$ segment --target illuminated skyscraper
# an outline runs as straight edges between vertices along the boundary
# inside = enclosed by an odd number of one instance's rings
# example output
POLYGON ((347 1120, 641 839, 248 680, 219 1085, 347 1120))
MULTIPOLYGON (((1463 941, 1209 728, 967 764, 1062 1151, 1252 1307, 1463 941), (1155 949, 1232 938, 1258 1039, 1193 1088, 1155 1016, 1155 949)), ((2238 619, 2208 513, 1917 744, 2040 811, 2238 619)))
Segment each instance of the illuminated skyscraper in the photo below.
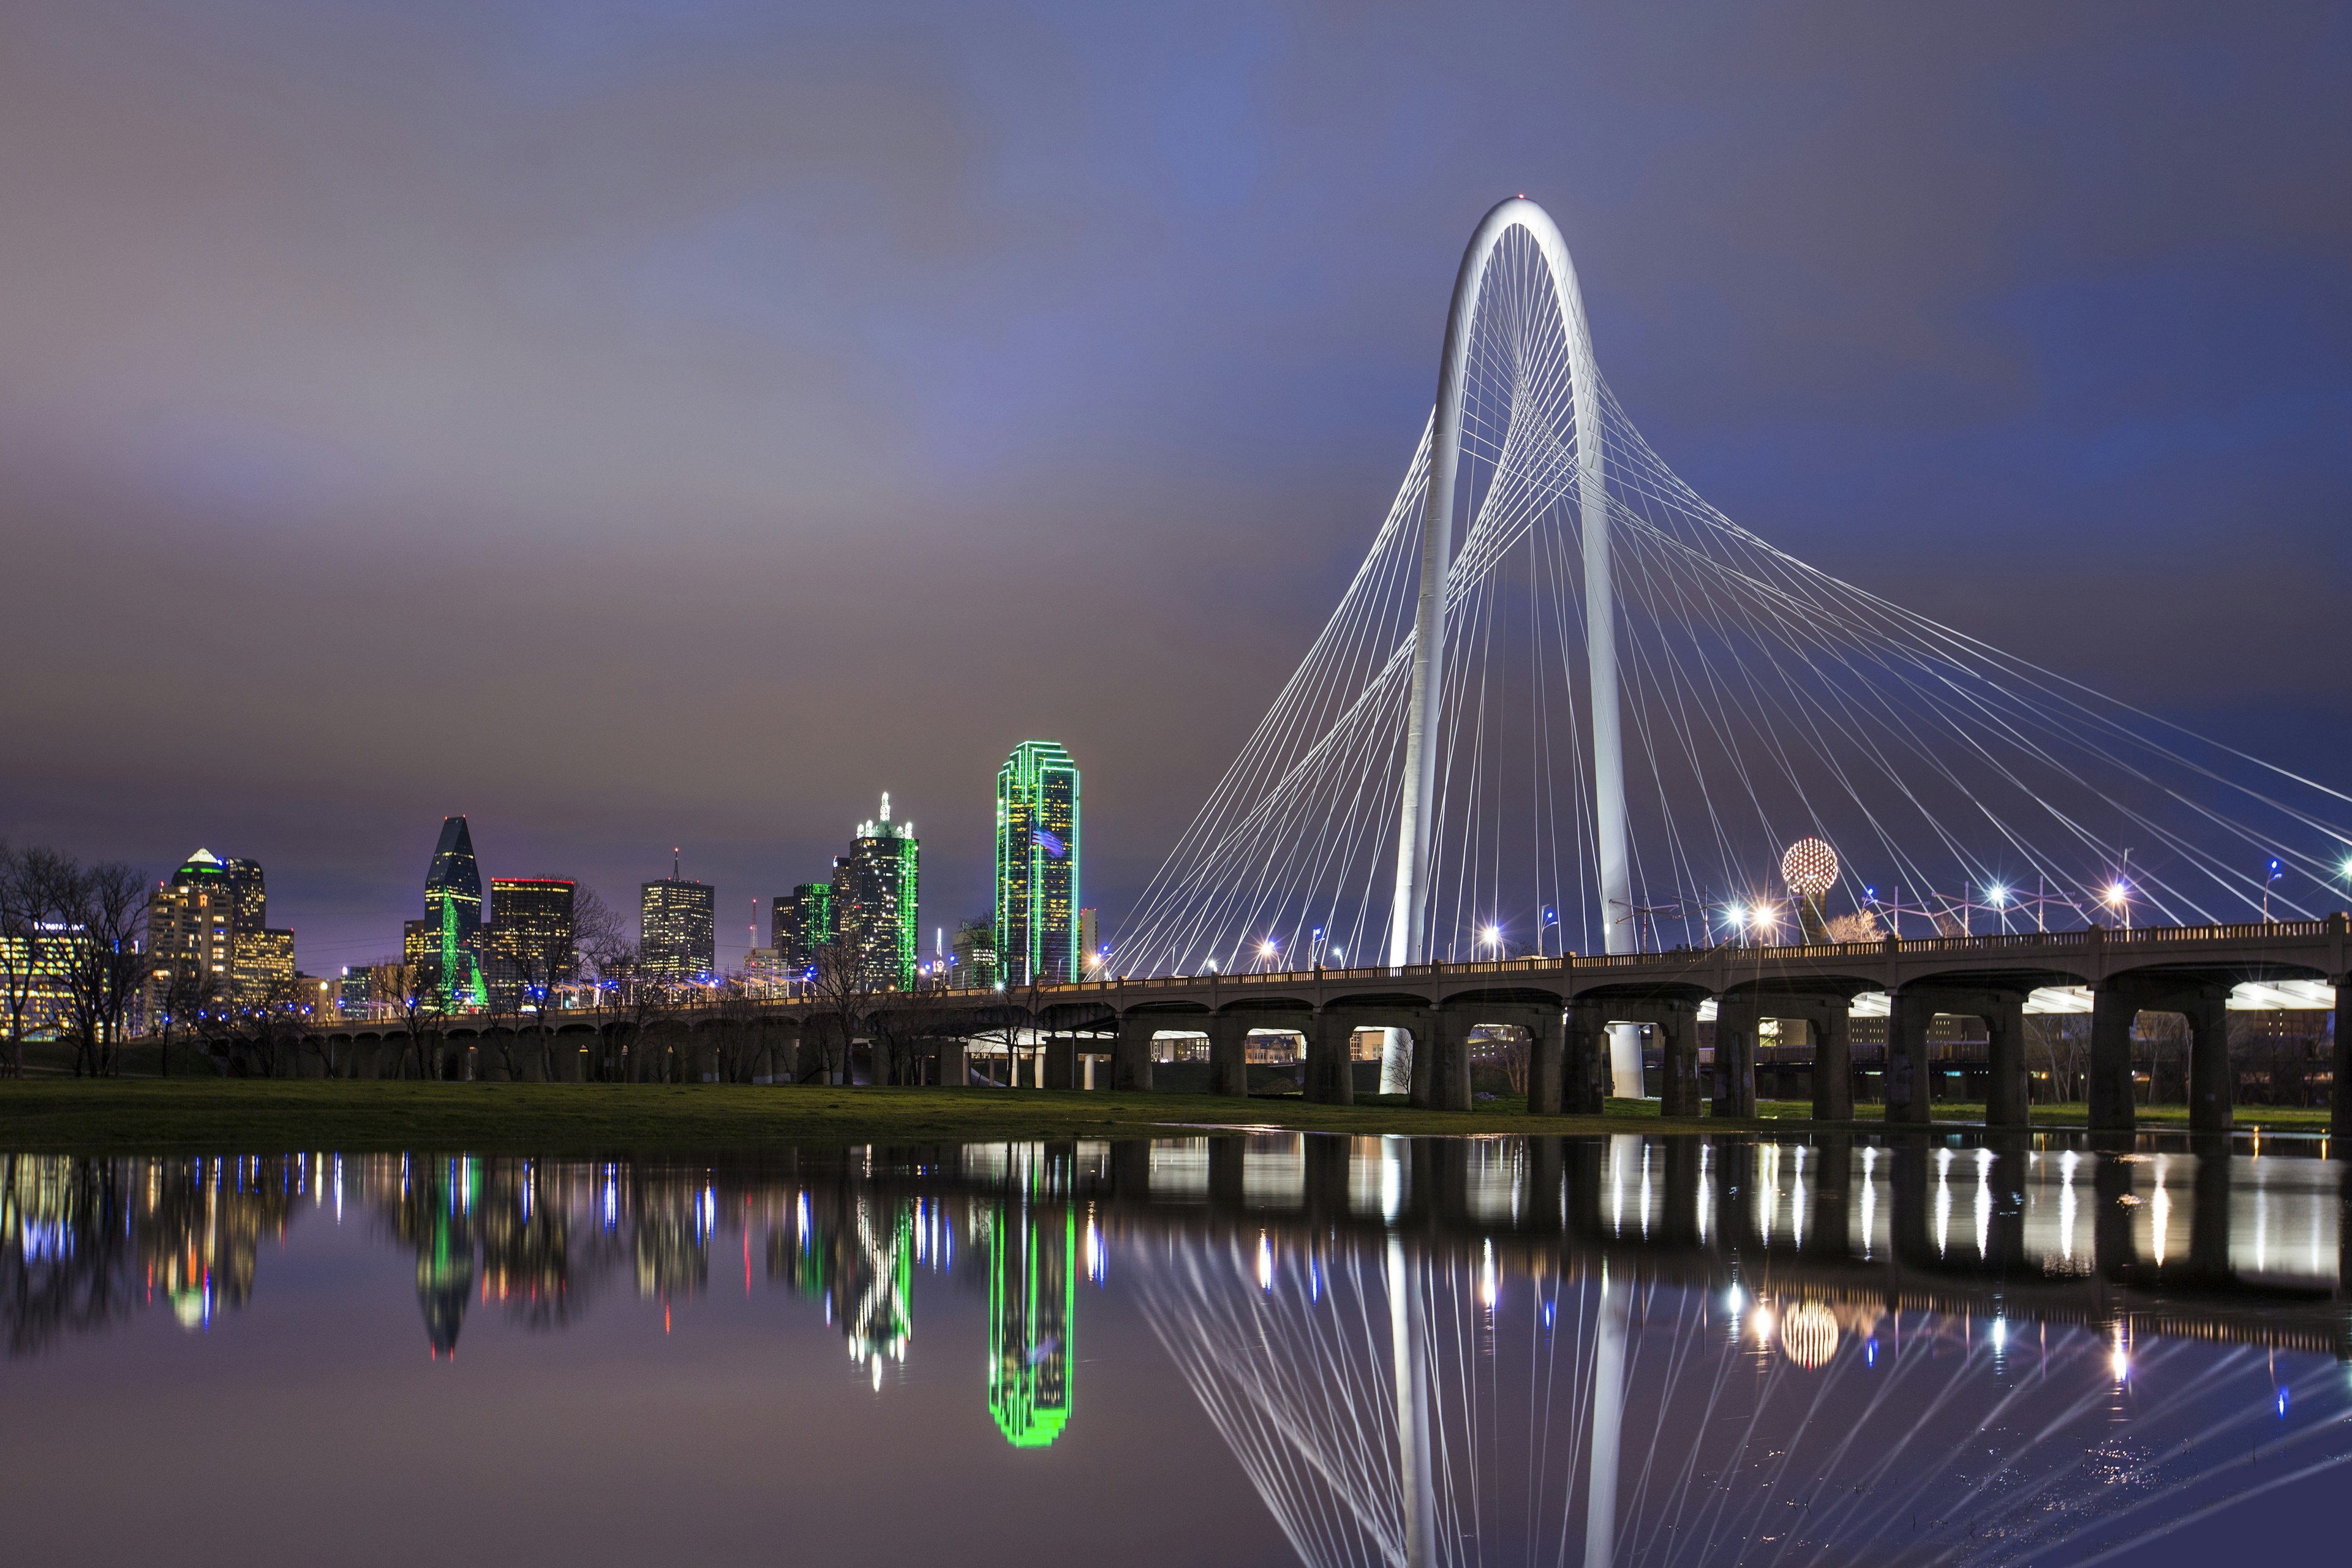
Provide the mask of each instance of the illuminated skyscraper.
POLYGON ((220 1003, 266 1001, 293 981, 293 932, 266 928, 266 885, 261 867, 251 859, 220 859, 201 847, 157 891, 149 911, 149 948, 154 959, 149 986, 150 1007, 162 1012, 202 1004, 207 997, 220 1003))
POLYGON ((466 816, 446 816, 425 879, 424 926, 409 937, 409 961, 427 965, 436 977, 446 1005, 452 1009, 481 1005, 485 998, 478 957, 483 888, 466 816))
POLYGON ((643 974, 649 980, 675 983, 704 982, 716 976, 715 930, 715 890, 711 886, 678 877, 674 870, 673 878, 641 885, 640 962, 643 974))
POLYGON ((954 938, 952 975, 954 984, 968 987, 986 987, 993 985, 999 976, 993 922, 986 918, 961 922, 954 938))
POLYGON ((836 940, 847 946, 871 985, 908 989, 914 987, 919 952, 919 844, 910 823, 892 823, 887 792, 882 795, 879 818, 860 824, 849 854, 836 860, 833 881, 833 911, 836 940))
POLYGON ((567 976, 573 965, 573 929, 574 883, 562 879, 492 879, 490 896, 491 922, 487 936, 488 983, 509 1005, 520 1000, 520 990, 526 985, 543 989, 567 976))
POLYGON ((1001 974, 1011 984, 1076 979, 1084 975, 1076 917, 1080 895, 1080 774, 1069 753, 1057 742, 1028 740, 1014 748, 997 780, 995 910, 996 948, 1001 974))
POLYGON ((816 964, 818 949, 834 940, 835 933, 833 885, 829 883, 799 884, 791 894, 774 899, 772 923, 772 942, 777 952, 779 965, 789 978, 803 978, 816 964))

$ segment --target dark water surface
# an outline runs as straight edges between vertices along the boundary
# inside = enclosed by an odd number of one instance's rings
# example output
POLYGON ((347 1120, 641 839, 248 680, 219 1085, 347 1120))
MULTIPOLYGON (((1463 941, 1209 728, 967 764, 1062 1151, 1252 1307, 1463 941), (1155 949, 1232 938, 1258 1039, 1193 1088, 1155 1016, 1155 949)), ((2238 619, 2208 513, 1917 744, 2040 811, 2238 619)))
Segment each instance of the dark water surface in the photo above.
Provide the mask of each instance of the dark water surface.
POLYGON ((1164 1140, 834 1149, 754 1159, 563 1161, 432 1153, 206 1160, 0 1155, 0 1481, 11 1563, 800 1562, 1198 1563, 2204 1563, 2251 1550, 2341 1563, 2352 1496, 2352 1308, 2340 1167, 2306 1142, 2143 1141, 2104 1153, 2068 1140, 1376 1139, 1225 1131, 1164 1140))

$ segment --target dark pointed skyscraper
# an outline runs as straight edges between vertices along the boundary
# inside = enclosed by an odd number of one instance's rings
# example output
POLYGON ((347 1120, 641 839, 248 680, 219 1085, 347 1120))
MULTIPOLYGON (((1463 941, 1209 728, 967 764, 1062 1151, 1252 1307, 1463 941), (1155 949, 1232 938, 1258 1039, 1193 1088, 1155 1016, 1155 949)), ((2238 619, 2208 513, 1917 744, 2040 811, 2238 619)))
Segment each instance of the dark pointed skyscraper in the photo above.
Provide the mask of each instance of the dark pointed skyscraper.
POLYGON ((424 920, 412 927, 407 960, 433 966, 446 1000, 454 1007, 479 1004, 483 993, 477 952, 482 909, 482 884, 466 816, 446 816, 425 879, 424 920))

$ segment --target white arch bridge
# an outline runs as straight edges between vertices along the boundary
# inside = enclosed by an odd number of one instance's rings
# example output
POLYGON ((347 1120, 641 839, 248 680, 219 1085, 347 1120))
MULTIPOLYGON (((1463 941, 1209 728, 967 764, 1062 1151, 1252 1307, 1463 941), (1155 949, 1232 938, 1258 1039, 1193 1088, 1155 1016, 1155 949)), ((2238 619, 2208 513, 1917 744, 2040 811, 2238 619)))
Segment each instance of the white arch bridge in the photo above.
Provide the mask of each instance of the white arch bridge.
MULTIPOLYGON (((1121 975, 1179 976, 1687 950, 1801 939, 1810 946, 2028 931, 2042 938, 2106 928, 2219 928, 2321 920, 2342 906, 2352 863, 2352 797, 2099 692, 1812 568, 1712 508, 1649 447, 1601 379, 1574 266, 1559 228, 1538 205, 1517 197, 1484 216, 1456 274, 1432 415, 1395 495, 1339 605, 1118 931, 1108 967, 1121 975)), ((1621 1028, 1610 1053, 1618 1089, 1636 1093, 1637 1049, 1621 1028)), ((1383 1087, 1406 1088, 1407 1060, 1397 1049, 1383 1087)))

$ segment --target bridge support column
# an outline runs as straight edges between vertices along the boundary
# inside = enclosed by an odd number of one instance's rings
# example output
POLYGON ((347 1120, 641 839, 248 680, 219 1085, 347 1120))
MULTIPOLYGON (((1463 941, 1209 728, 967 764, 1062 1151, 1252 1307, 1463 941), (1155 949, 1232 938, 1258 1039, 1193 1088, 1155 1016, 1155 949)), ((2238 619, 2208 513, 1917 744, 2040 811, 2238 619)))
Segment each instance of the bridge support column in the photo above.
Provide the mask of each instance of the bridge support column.
POLYGON ((1755 1055, 1759 1016, 1757 1003, 1752 997, 1719 996, 1715 1029, 1712 1114, 1717 1117, 1752 1119, 1756 1116, 1755 1055))
POLYGON ((1925 1126, 1933 1121, 1931 1096, 1932 1082, 1928 1056, 1928 1030, 1935 1014, 1931 1000, 1898 991, 1890 998, 1885 1075, 1885 1121, 1925 1126))
POLYGON ((1206 1021, 1211 1047, 1211 1093, 1245 1098, 1247 1094, 1246 1041, 1251 1021, 1240 1016, 1218 1015, 1206 1021))
POLYGON ((1572 1004, 1566 1016, 1566 1038, 1562 1108, 1569 1114, 1601 1115, 1610 1084, 1611 1066, 1607 1021, 1596 1005, 1572 1004))
POLYGON ((2195 997, 2181 1003, 2190 1034, 2190 1126, 2193 1132, 2224 1132, 2232 1129, 2235 1076, 2228 1053, 2227 991, 2207 986, 2195 997))
POLYGON ((1663 1060, 1661 1113, 1664 1117, 1696 1118, 1701 1114, 1701 1097, 1697 1062, 1696 1009, 1676 1007, 1661 1011, 1654 1025, 1661 1037, 1663 1060))
POLYGON ((1816 1035, 1812 1075, 1812 1115, 1817 1121, 1846 1122, 1853 1120, 1853 1094, 1849 1002, 1840 997, 1810 1022, 1816 1035))
POLYGON ((2024 1128, 2030 1125, 2030 1084, 2025 1050, 2023 997, 2004 995, 1981 1004, 1989 1038, 1990 1079, 1987 1095, 1986 1124, 1990 1128, 2024 1128))
POLYGON ((969 1081, 969 1067, 966 1043, 959 1037, 938 1040, 935 1045, 936 1083, 942 1087, 966 1087, 969 1081))
POLYGON ((1559 1008, 1532 1009, 1521 1023, 1529 1034, 1528 1074, 1528 1110, 1534 1115, 1556 1115, 1561 1112, 1565 1100, 1563 1073, 1567 1066, 1562 1014, 1559 1008))
POLYGON ((2109 984, 2095 988, 2088 1091, 2088 1127, 2094 1131, 2132 1131, 2136 1124, 2136 1110, 2129 1033, 2137 1012, 2137 999, 2119 986, 2109 984))
POLYGON ((1111 1087, 1116 1090, 1150 1090, 1152 1086, 1154 1040, 1157 1020, 1148 1016, 1139 1017, 1131 1016, 1119 1019, 1112 1063, 1111 1087))
POLYGON ((1305 1096, 1310 1102, 1348 1105, 1354 1103, 1354 1078, 1352 1058, 1353 1023, 1345 1014, 1319 1009, 1307 1026, 1305 1096))
POLYGON ((1467 1110, 1471 1104, 1468 1033, 1476 1021, 1471 1010, 1456 1006, 1439 1006, 1429 1011, 1426 1036, 1416 1030, 1413 1105, 1417 1108, 1467 1110))
POLYGON ((1074 1090, 1078 1087, 1077 1044, 1075 1035, 1061 1030, 1046 1034, 1042 1060, 1044 1087, 1056 1089, 1074 1090))

